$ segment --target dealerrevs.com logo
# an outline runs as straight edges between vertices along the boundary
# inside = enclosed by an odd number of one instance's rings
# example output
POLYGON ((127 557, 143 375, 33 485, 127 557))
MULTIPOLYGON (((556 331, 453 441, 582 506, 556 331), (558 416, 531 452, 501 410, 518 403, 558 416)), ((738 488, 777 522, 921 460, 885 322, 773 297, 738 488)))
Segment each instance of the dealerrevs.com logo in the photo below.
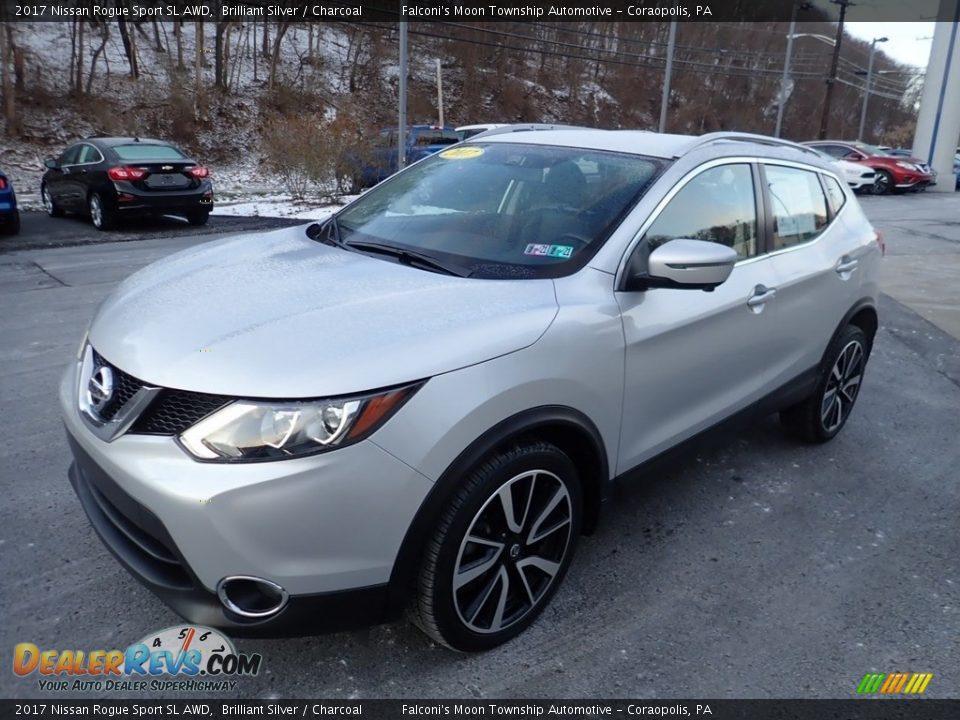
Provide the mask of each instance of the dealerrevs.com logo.
POLYGON ((14 649, 13 672, 24 678, 38 676, 38 688, 45 691, 227 691, 236 689, 238 683, 235 677, 258 675, 262 662, 262 655, 238 653, 231 640, 216 630, 201 626, 186 625, 170 627, 148 635, 125 649, 69 650, 42 649, 33 643, 18 643, 14 649))

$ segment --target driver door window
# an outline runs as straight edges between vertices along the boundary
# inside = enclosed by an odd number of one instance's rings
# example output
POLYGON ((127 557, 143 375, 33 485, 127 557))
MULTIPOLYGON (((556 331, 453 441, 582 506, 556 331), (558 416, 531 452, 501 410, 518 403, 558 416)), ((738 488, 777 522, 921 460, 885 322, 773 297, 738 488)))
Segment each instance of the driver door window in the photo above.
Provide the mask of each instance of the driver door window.
POLYGON ((719 243, 734 249, 740 258, 752 257, 758 254, 756 202, 752 170, 748 163, 717 166, 707 170, 695 177, 676 194, 647 231, 645 238, 650 251, 669 241, 680 238, 701 240, 719 243))

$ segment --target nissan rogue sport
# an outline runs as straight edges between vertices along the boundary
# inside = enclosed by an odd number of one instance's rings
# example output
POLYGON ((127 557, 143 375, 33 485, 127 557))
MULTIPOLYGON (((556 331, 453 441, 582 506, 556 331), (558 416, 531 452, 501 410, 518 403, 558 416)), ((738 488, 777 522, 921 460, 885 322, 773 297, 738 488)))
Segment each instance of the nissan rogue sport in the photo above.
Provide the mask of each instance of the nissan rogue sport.
POLYGON ((561 584, 580 536, 591 532, 614 479, 743 409, 779 410, 784 427, 806 442, 828 442, 850 419, 877 327, 879 239, 834 166, 807 148, 771 138, 725 133, 694 137, 643 132, 568 129, 484 134, 425 158, 348 204, 322 224, 219 240, 168 257, 125 280, 101 306, 61 384, 60 401, 73 456, 69 477, 97 533, 125 567, 187 620, 245 635, 305 634, 392 619, 406 608, 429 637, 459 651, 483 651, 513 638, 537 618, 561 584))

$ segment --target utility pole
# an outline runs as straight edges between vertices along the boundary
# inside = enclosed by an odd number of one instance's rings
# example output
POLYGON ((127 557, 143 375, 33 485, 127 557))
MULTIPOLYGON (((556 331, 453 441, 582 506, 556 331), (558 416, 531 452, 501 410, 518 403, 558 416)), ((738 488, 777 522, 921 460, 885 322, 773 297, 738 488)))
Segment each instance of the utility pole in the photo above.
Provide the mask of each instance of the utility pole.
POLYGON ((796 0, 792 3, 791 10, 791 15, 787 39, 787 45, 780 91, 778 102, 778 106, 775 130, 775 137, 780 137, 781 135, 783 116, 787 99, 787 86, 789 82, 789 75, 792 52, 792 46, 795 35, 796 15, 798 9, 806 11, 811 9, 812 5, 808 2, 800 2, 800 0, 796 0))
POLYGON ((668 43, 664 82, 663 86, 661 108, 659 123, 659 133, 665 132, 666 128, 672 69, 677 25, 677 21, 671 21, 670 25, 668 43))
POLYGON ((398 148, 397 171, 403 169, 406 161, 405 152, 407 113, 407 82, 408 48, 407 21, 400 21, 399 26, 399 109, 398 132, 398 148))
POLYGON ((849 0, 831 0, 831 3, 840 6, 840 12, 829 78, 827 80, 827 85, 820 126, 818 135, 818 139, 826 139, 833 92, 837 77, 839 60, 846 12, 848 7, 856 5, 849 0))
POLYGON ((438 57, 436 60, 436 75, 438 99, 439 128, 444 128, 444 112, 443 99, 442 78, 441 61, 438 57))
POLYGON ((789 81, 789 72, 793 42, 795 31, 797 5, 795 2, 792 6, 791 16, 787 38, 787 42, 786 53, 778 101, 777 115, 774 136, 778 138, 781 136, 781 131, 787 92, 787 85, 789 81))
POLYGON ((863 141, 864 130, 870 91, 873 70, 874 56, 877 43, 888 42, 888 37, 882 37, 880 38, 873 38, 870 51, 863 99, 859 126, 857 140, 861 142, 863 141))

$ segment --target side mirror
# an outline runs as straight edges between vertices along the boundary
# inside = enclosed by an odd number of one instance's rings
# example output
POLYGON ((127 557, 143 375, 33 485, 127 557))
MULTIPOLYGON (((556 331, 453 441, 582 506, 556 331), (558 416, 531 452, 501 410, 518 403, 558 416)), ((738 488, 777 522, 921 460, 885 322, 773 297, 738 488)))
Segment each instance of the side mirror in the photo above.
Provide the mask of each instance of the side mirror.
POLYGON ((44 161, 44 165, 49 169, 57 169, 58 165, 56 160, 53 158, 48 158, 44 161))
POLYGON ((630 289, 640 289, 656 287, 711 290, 726 281, 738 259, 737 253, 731 248, 717 243, 691 239, 674 239, 655 249, 649 256, 646 271, 630 279, 630 289))

